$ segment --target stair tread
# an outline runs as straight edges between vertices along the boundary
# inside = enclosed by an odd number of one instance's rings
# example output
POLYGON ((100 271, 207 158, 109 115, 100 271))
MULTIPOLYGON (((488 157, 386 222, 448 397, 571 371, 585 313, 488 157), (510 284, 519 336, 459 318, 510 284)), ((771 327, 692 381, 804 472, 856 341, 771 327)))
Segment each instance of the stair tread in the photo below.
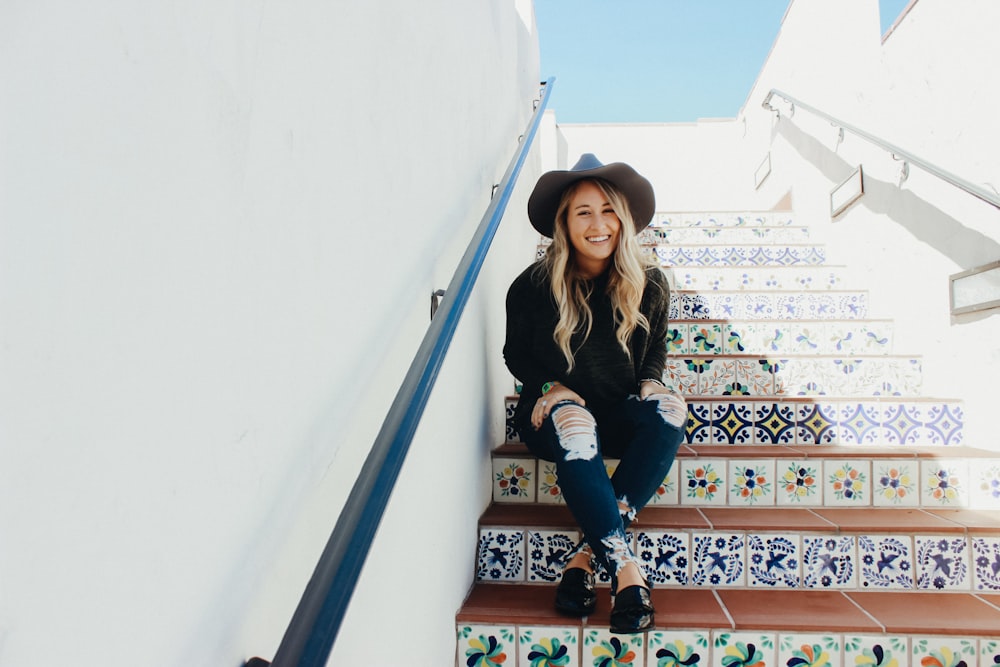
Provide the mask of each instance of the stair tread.
MULTIPOLYGON (((631 531, 697 530, 702 531, 801 531, 838 533, 945 534, 997 534, 1000 530, 1000 520, 995 513, 971 510, 949 510, 905 508, 844 508, 824 507, 802 508, 772 507, 708 507, 648 506, 641 511, 631 531)), ((565 505, 515 504, 492 503, 480 516, 479 527, 522 527, 534 529, 575 529, 575 522, 565 505)))
MULTIPOLYGON (((678 458, 695 458, 699 457, 752 459, 759 458, 787 458, 820 459, 835 458, 866 459, 984 459, 1000 458, 1000 452, 965 446, 880 446, 796 445, 735 445, 713 444, 682 444, 677 454, 678 458)), ((493 456, 536 458, 523 443, 504 443, 493 449, 493 456)))
MULTIPOLYGON (((1000 609, 997 605, 998 595, 983 596, 967 593, 927 596, 905 592, 786 590, 753 589, 747 590, 659 588, 652 591, 659 627, 675 630, 688 629, 768 630, 784 632, 811 632, 906 633, 972 636, 995 636, 1000 625, 1000 609)), ((572 628, 607 629, 611 605, 610 596, 604 591, 599 594, 597 608, 592 616, 581 619, 561 615, 552 608, 553 585, 476 583, 456 617, 459 624, 554 625, 572 628)))

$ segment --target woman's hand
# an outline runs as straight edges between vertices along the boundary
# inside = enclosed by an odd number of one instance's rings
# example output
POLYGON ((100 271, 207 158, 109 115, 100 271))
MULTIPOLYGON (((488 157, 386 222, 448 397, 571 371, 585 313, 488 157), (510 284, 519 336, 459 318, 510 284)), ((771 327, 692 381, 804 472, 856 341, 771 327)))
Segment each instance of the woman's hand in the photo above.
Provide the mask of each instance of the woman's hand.
POLYGON ((662 383, 654 380, 646 380, 641 383, 640 390, 640 398, 645 399, 654 394, 658 394, 675 393, 666 388, 662 383))
POLYGON ((531 414, 531 424, 537 430, 540 428, 545 418, 549 416, 551 409, 560 402, 565 401, 571 401, 585 407, 585 400, 575 392, 562 384, 556 384, 549 392, 538 398, 531 414))

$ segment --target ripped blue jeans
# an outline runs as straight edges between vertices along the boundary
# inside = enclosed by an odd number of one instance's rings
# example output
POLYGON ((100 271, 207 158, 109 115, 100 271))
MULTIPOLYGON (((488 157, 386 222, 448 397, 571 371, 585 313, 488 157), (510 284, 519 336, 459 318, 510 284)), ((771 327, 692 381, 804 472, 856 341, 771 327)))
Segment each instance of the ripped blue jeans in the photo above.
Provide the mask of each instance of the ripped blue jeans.
POLYGON ((573 553, 588 545, 598 561, 611 576, 613 585, 617 586, 616 572, 628 562, 634 562, 643 570, 626 538, 626 530, 636 514, 647 504, 668 473, 684 436, 683 427, 674 424, 687 424, 686 409, 682 399, 664 400, 662 395, 651 396, 644 400, 634 395, 595 416, 589 409, 567 401, 556 404, 537 432, 529 424, 519 425, 521 437, 534 455, 556 464, 559 483, 565 501, 583 534, 583 541, 573 553), (602 456, 616 458, 620 461, 612 477, 608 477, 602 456), (627 507, 627 511, 620 509, 620 503, 627 507))

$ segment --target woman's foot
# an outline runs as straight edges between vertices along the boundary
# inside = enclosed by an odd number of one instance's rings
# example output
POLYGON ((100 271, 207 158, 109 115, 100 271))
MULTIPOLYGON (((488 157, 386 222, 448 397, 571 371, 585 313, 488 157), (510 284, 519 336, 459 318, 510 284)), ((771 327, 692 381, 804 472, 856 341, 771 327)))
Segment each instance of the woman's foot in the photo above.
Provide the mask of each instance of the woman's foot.
POLYGON ((649 587, 638 566, 630 562, 617 573, 618 584, 610 619, 610 632, 618 634, 633 634, 642 632, 652 629, 655 625, 655 610, 652 604, 649 587))
POLYGON ((596 606, 597 597, 596 592, 596 581, 591 560, 592 556, 589 551, 583 550, 575 555, 567 564, 556 590, 555 606, 557 610, 568 615, 577 616, 589 616, 596 606))

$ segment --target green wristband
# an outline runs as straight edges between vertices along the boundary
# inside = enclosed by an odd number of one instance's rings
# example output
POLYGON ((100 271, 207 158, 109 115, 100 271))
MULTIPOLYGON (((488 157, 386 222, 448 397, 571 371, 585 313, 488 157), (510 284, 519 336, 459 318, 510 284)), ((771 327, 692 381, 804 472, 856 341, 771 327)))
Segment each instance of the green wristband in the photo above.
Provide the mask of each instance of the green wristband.
POLYGON ((557 385, 560 383, 556 382, 546 382, 541 389, 542 395, 546 394, 550 391, 557 385))

